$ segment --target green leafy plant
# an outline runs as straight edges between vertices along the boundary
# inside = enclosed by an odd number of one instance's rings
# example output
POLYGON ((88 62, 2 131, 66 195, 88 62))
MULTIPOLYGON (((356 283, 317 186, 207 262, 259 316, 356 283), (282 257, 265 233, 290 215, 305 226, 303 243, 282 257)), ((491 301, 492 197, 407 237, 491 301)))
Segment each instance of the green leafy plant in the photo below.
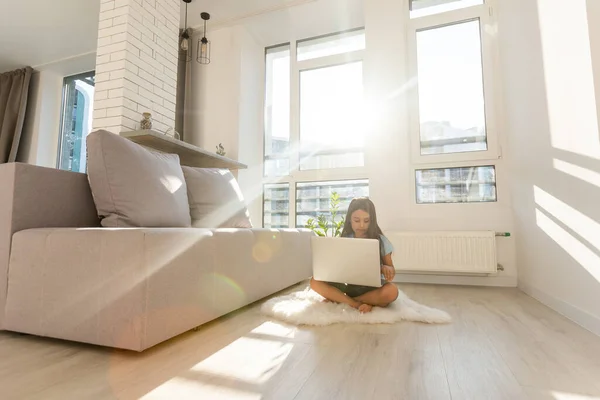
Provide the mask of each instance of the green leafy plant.
POLYGON ((323 214, 319 214, 316 219, 310 218, 305 226, 319 236, 323 237, 328 236, 338 237, 341 236, 346 217, 342 215, 339 221, 335 220, 339 217, 340 198, 338 192, 332 192, 330 198, 330 207, 331 221, 323 214))

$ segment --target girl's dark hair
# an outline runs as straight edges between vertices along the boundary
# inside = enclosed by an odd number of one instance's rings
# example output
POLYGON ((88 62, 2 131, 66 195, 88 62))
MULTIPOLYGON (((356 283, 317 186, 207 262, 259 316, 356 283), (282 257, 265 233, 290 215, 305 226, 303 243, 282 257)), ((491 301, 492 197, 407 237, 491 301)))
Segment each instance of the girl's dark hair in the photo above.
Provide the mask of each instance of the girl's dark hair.
POLYGON ((354 198, 350 203, 346 217, 342 233, 342 237, 349 237, 354 233, 352 229, 351 220, 352 215, 355 211, 360 210, 367 212, 369 214, 370 220, 369 227, 367 231, 367 238, 379 240, 381 246, 381 236, 383 233, 378 224, 376 212, 374 203, 368 197, 354 198))

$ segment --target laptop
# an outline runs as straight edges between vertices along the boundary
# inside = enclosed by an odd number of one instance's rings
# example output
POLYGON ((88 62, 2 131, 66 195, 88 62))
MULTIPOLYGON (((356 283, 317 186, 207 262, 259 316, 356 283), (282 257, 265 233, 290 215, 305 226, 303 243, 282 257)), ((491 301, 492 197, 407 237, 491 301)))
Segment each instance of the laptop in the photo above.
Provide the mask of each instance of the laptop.
POLYGON ((321 281, 352 284, 375 287, 381 287, 380 252, 379 241, 375 239, 365 239, 322 237, 312 237, 311 239, 313 270, 314 279, 321 281))

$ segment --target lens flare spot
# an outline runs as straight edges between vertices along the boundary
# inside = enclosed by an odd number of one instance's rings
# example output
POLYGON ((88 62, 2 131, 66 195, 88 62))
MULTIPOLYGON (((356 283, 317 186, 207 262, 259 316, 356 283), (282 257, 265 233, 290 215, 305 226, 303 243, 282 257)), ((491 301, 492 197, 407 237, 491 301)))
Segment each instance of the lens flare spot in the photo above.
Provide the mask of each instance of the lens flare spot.
POLYGON ((254 259, 259 262, 262 263, 268 262, 272 258, 273 254, 272 250, 268 244, 264 242, 259 242, 254 245, 252 252, 254 259))
POLYGON ((271 232, 266 232, 256 236, 256 241, 253 247, 252 253, 255 260, 260 263, 264 263, 268 262, 274 258, 281 250, 283 245, 283 241, 281 235, 277 233, 271 232))
POLYGON ((220 290, 227 290, 233 293, 241 298, 245 298, 245 292, 241 286, 235 281, 227 276, 217 273, 214 274, 215 280, 215 286, 220 290))

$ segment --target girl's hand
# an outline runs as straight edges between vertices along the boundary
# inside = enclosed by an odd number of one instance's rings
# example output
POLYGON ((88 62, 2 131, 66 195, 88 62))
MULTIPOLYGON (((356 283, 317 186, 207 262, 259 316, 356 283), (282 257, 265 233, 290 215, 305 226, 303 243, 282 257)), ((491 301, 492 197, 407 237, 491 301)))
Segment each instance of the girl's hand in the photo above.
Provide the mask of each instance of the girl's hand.
POLYGON ((395 268, 387 265, 382 265, 381 270, 381 271, 384 276, 386 280, 386 281, 390 282, 394 279, 395 275, 395 268))

